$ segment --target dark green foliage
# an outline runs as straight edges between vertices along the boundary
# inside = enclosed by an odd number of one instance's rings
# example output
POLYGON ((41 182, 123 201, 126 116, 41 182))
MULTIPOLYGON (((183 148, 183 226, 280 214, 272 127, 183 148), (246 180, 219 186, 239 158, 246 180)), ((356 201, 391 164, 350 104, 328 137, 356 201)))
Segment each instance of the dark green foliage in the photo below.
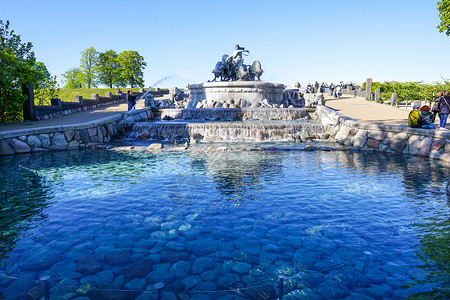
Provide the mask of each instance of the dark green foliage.
POLYGON ((32 46, 32 42, 22 43, 19 35, 15 35, 14 32, 9 30, 9 21, 4 22, 0 20, 0 110, 0 123, 18 121, 22 121, 22 107, 23 103, 26 98, 22 95, 21 89, 23 84, 31 83, 36 84, 42 77, 42 73, 35 67, 36 59, 33 51, 31 51, 32 46))

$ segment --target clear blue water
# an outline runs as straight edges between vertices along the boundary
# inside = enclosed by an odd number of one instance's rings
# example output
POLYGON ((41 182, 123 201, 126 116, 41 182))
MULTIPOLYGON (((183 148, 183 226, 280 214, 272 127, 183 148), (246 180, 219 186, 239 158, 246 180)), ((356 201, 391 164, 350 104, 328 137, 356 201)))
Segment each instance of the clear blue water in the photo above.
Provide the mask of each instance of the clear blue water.
POLYGON ((208 151, 198 146, 186 152, 164 152, 156 154, 104 151, 59 152, 0 158, 1 244, 0 296, 4 299, 38 299, 44 296, 42 277, 47 274, 51 299, 157 299, 155 283, 164 283, 161 299, 276 299, 281 290, 284 299, 399 299, 416 295, 428 295, 443 299, 448 296, 450 247, 449 234, 450 205, 445 190, 450 171, 435 162, 422 158, 343 152, 311 151, 208 151), (286 275, 281 289, 279 274, 286 275))

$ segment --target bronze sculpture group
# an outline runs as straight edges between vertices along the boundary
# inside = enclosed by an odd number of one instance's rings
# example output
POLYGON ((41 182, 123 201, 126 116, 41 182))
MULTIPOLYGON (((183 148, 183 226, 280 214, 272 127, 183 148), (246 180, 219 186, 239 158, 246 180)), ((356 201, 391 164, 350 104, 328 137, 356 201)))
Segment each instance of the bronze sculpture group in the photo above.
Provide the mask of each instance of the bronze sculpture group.
POLYGON ((257 60, 254 61, 252 65, 248 65, 244 64, 243 55, 247 56, 250 52, 237 44, 234 51, 232 55, 228 56, 227 54, 222 55, 222 60, 217 62, 215 67, 212 72, 214 75, 214 79, 211 81, 216 81, 218 78, 221 81, 226 81, 245 80, 250 81, 255 80, 259 80, 263 72, 260 62, 257 60))

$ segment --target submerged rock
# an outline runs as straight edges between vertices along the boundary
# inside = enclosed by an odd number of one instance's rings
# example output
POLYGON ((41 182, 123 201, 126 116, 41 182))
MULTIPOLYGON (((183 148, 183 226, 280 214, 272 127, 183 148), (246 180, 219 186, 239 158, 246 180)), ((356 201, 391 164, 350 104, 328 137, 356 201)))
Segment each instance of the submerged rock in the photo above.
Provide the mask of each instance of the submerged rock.
POLYGON ((151 259, 147 258, 132 264, 126 266, 123 273, 124 277, 128 279, 132 279, 145 277, 148 273, 149 274, 152 269, 153 263, 151 259))
POLYGON ((84 255, 78 258, 76 266, 76 271, 81 273, 85 275, 91 275, 99 272, 103 270, 103 266, 94 256, 84 255))

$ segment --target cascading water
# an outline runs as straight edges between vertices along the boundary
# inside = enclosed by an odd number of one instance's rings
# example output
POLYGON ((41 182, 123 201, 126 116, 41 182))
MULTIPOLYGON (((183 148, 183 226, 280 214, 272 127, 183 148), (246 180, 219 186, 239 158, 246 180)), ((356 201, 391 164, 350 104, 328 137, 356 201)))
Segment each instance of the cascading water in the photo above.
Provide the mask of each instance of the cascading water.
POLYGON ((141 122, 134 124, 131 136, 154 140, 188 139, 192 137, 207 142, 222 142, 226 141, 249 142, 272 141, 304 141, 322 134, 322 126, 318 123, 300 119, 305 117, 307 111, 298 108, 284 109, 272 109, 268 108, 260 109, 247 108, 243 109, 167 109, 161 110, 161 118, 171 121, 163 121, 141 122))

